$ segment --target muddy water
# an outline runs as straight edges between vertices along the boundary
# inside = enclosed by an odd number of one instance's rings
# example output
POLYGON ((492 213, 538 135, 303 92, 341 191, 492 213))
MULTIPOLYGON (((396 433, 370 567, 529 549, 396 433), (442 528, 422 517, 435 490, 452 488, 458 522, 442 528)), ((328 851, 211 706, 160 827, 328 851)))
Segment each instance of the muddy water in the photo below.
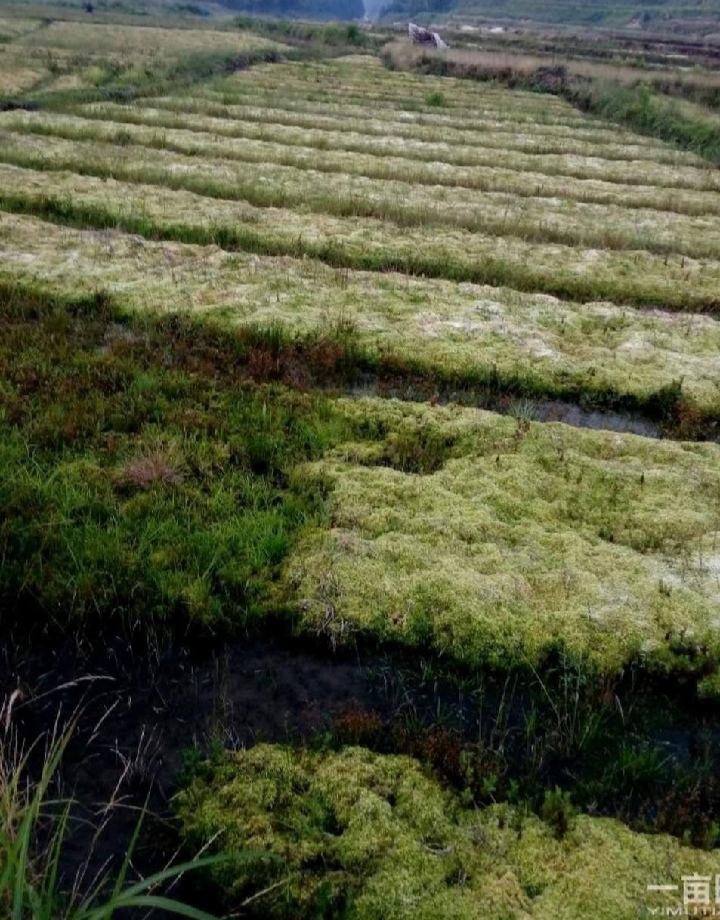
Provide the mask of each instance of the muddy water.
MULTIPOLYGON (((575 427, 635 434, 651 438, 660 438, 664 436, 659 425, 643 417, 606 410, 588 410, 573 404, 550 400, 543 400, 533 403, 536 415, 535 420, 543 422, 561 422, 575 427)), ((503 408, 497 408, 493 411, 503 412, 503 408)))
MULTIPOLYGON (((525 399, 497 395, 475 390, 454 390, 439 394, 434 400, 439 404, 455 403, 472 406, 506 415, 521 416, 531 421, 546 422, 560 422, 574 427, 634 434, 656 439, 664 438, 662 427, 648 418, 635 414, 599 409, 587 409, 573 403, 549 399, 525 399)), ((428 400, 427 392, 416 389, 411 385, 385 385, 368 376, 353 383, 348 389, 348 394, 358 398, 367 397, 381 397, 424 402, 428 400)))
MULTIPOLYGON (((356 661, 338 660, 265 642, 255 641, 233 645, 195 660, 184 654, 162 663, 149 677, 129 674, 109 656, 104 662, 81 660, 69 649, 50 660, 48 655, 12 662, 12 653, 0 654, 0 705, 19 687, 23 695, 12 708, 12 732, 27 745, 75 721, 75 725, 53 787, 53 796, 76 803, 62 862, 64 884, 71 887, 78 876, 85 877, 80 889, 88 887, 96 873, 119 870, 143 807, 147 804, 144 826, 133 861, 139 873, 157 871, 172 857, 176 841, 168 834, 167 821, 178 775, 194 745, 206 752, 212 742, 234 750, 261 742, 304 742, 316 737, 335 716, 350 709, 389 711, 389 704, 374 690, 366 668, 356 661)), ((0 724, 0 745, 11 738, 0 724)), ((45 742, 36 747, 41 755, 45 742)), ((33 771, 41 769, 38 758, 33 771)))

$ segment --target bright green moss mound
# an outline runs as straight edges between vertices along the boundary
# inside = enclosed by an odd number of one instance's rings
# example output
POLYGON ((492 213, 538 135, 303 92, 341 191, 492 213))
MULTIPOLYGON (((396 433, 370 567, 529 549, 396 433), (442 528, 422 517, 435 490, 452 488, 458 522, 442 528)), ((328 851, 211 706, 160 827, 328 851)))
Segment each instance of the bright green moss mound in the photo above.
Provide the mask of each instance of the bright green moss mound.
POLYGON ((588 665, 611 671, 638 657, 666 667, 711 669, 720 649, 717 639, 720 560, 720 451, 717 445, 662 442, 613 432, 580 430, 557 424, 543 424, 471 410, 366 400, 345 403, 345 412, 375 432, 377 444, 342 445, 308 470, 333 484, 332 529, 315 533, 294 555, 288 569, 308 627, 325 630, 340 641, 357 631, 415 647, 427 646, 468 664, 538 662, 549 649, 561 647, 588 665))
POLYGON ((673 899, 647 893, 646 884, 679 884, 681 874, 714 874, 718 860, 708 853, 683 847, 671 837, 636 834, 615 820, 580 816, 572 820, 564 839, 558 839, 550 826, 507 805, 468 811, 410 758, 375 754, 360 748, 348 748, 339 753, 311 754, 268 744, 232 755, 197 779, 177 800, 184 833, 196 845, 217 836, 216 848, 265 850, 279 860, 216 869, 214 877, 231 908, 265 888, 281 883, 255 902, 256 916, 271 918, 341 917, 368 920, 455 920, 509 918, 622 920, 640 916, 644 905, 671 904, 673 899))

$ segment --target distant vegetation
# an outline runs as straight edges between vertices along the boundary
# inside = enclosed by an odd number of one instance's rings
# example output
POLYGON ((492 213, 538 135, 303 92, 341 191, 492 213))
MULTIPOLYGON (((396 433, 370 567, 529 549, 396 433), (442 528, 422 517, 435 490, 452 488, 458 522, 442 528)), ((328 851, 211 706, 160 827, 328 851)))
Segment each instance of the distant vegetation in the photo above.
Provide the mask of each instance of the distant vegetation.
POLYGON ((352 22, 347 24, 334 22, 321 23, 304 20, 262 18, 258 15, 241 15, 234 22, 241 29, 265 36, 271 39, 293 45, 312 46, 318 51, 326 45, 330 50, 346 47, 350 50, 357 48, 367 48, 377 50, 391 37, 389 32, 379 32, 361 27, 358 23, 352 22))
POLYGON ((566 58, 554 65, 538 56, 459 49, 441 53, 425 49, 411 49, 405 43, 397 42, 386 46, 382 56, 389 67, 408 67, 423 73, 458 77, 472 80, 502 83, 512 88, 550 93, 565 99, 581 110, 624 125, 639 133, 667 141, 684 150, 688 150, 716 163, 720 163, 720 118, 707 109, 720 107, 720 87, 711 73, 704 80, 699 72, 688 76, 678 72, 648 70, 597 63, 591 64, 566 58))
POLYGON ((250 14, 281 18, 290 18, 318 20, 343 20, 362 19, 364 12, 363 0, 223 0, 224 5, 250 14))
POLYGON ((720 4, 715 0, 697 0, 693 3, 680 4, 675 0, 660 0, 651 4, 613 0, 593 0, 583 3, 571 3, 566 0, 551 0, 545 3, 532 2, 532 0, 508 0, 500 5, 492 0, 393 0, 383 8, 383 16, 391 19, 408 18, 430 19, 452 17, 462 21, 486 20, 515 21, 582 26, 598 26, 618 28, 628 26, 640 29, 678 28, 681 22, 693 24, 697 27, 707 26, 720 18, 720 4))

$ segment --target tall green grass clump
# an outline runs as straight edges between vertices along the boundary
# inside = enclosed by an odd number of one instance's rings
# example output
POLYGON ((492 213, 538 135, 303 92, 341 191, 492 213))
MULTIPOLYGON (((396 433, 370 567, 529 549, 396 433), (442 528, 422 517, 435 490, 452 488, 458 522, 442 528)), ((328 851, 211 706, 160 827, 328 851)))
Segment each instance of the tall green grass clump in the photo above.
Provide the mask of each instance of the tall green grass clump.
POLYGON ((578 104, 580 108, 609 120, 624 124, 642 134, 659 138, 714 162, 720 162, 720 123, 699 108, 680 103, 660 93, 647 84, 628 87, 607 83, 588 83, 586 87, 570 88, 566 94, 568 99, 578 104))

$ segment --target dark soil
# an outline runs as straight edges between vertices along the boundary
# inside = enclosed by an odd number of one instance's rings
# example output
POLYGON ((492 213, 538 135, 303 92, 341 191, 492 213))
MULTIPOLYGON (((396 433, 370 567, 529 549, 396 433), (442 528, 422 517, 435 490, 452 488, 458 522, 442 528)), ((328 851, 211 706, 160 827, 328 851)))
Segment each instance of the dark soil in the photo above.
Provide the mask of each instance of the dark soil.
MULTIPOLYGON (((52 733, 56 724, 62 729, 77 713, 76 725, 56 778, 54 794, 75 801, 72 826, 63 855, 64 886, 70 887, 81 875, 86 888, 98 873, 114 875, 120 867, 144 806, 148 808, 133 859, 134 875, 160 870, 173 856, 178 845, 170 823, 169 803, 186 760, 195 745, 204 751, 213 745, 231 749, 263 742, 307 742, 331 724, 332 718, 347 708, 382 707, 360 662, 336 660, 253 639, 194 659, 190 654, 177 654, 162 663, 152 675, 127 672, 109 652, 106 661, 83 660, 70 645, 51 656, 45 652, 14 661, 6 648, 0 679, 0 699, 19 687, 23 695, 13 708, 13 724, 26 744, 52 733)), ((37 768, 45 746, 38 745, 37 768)))

